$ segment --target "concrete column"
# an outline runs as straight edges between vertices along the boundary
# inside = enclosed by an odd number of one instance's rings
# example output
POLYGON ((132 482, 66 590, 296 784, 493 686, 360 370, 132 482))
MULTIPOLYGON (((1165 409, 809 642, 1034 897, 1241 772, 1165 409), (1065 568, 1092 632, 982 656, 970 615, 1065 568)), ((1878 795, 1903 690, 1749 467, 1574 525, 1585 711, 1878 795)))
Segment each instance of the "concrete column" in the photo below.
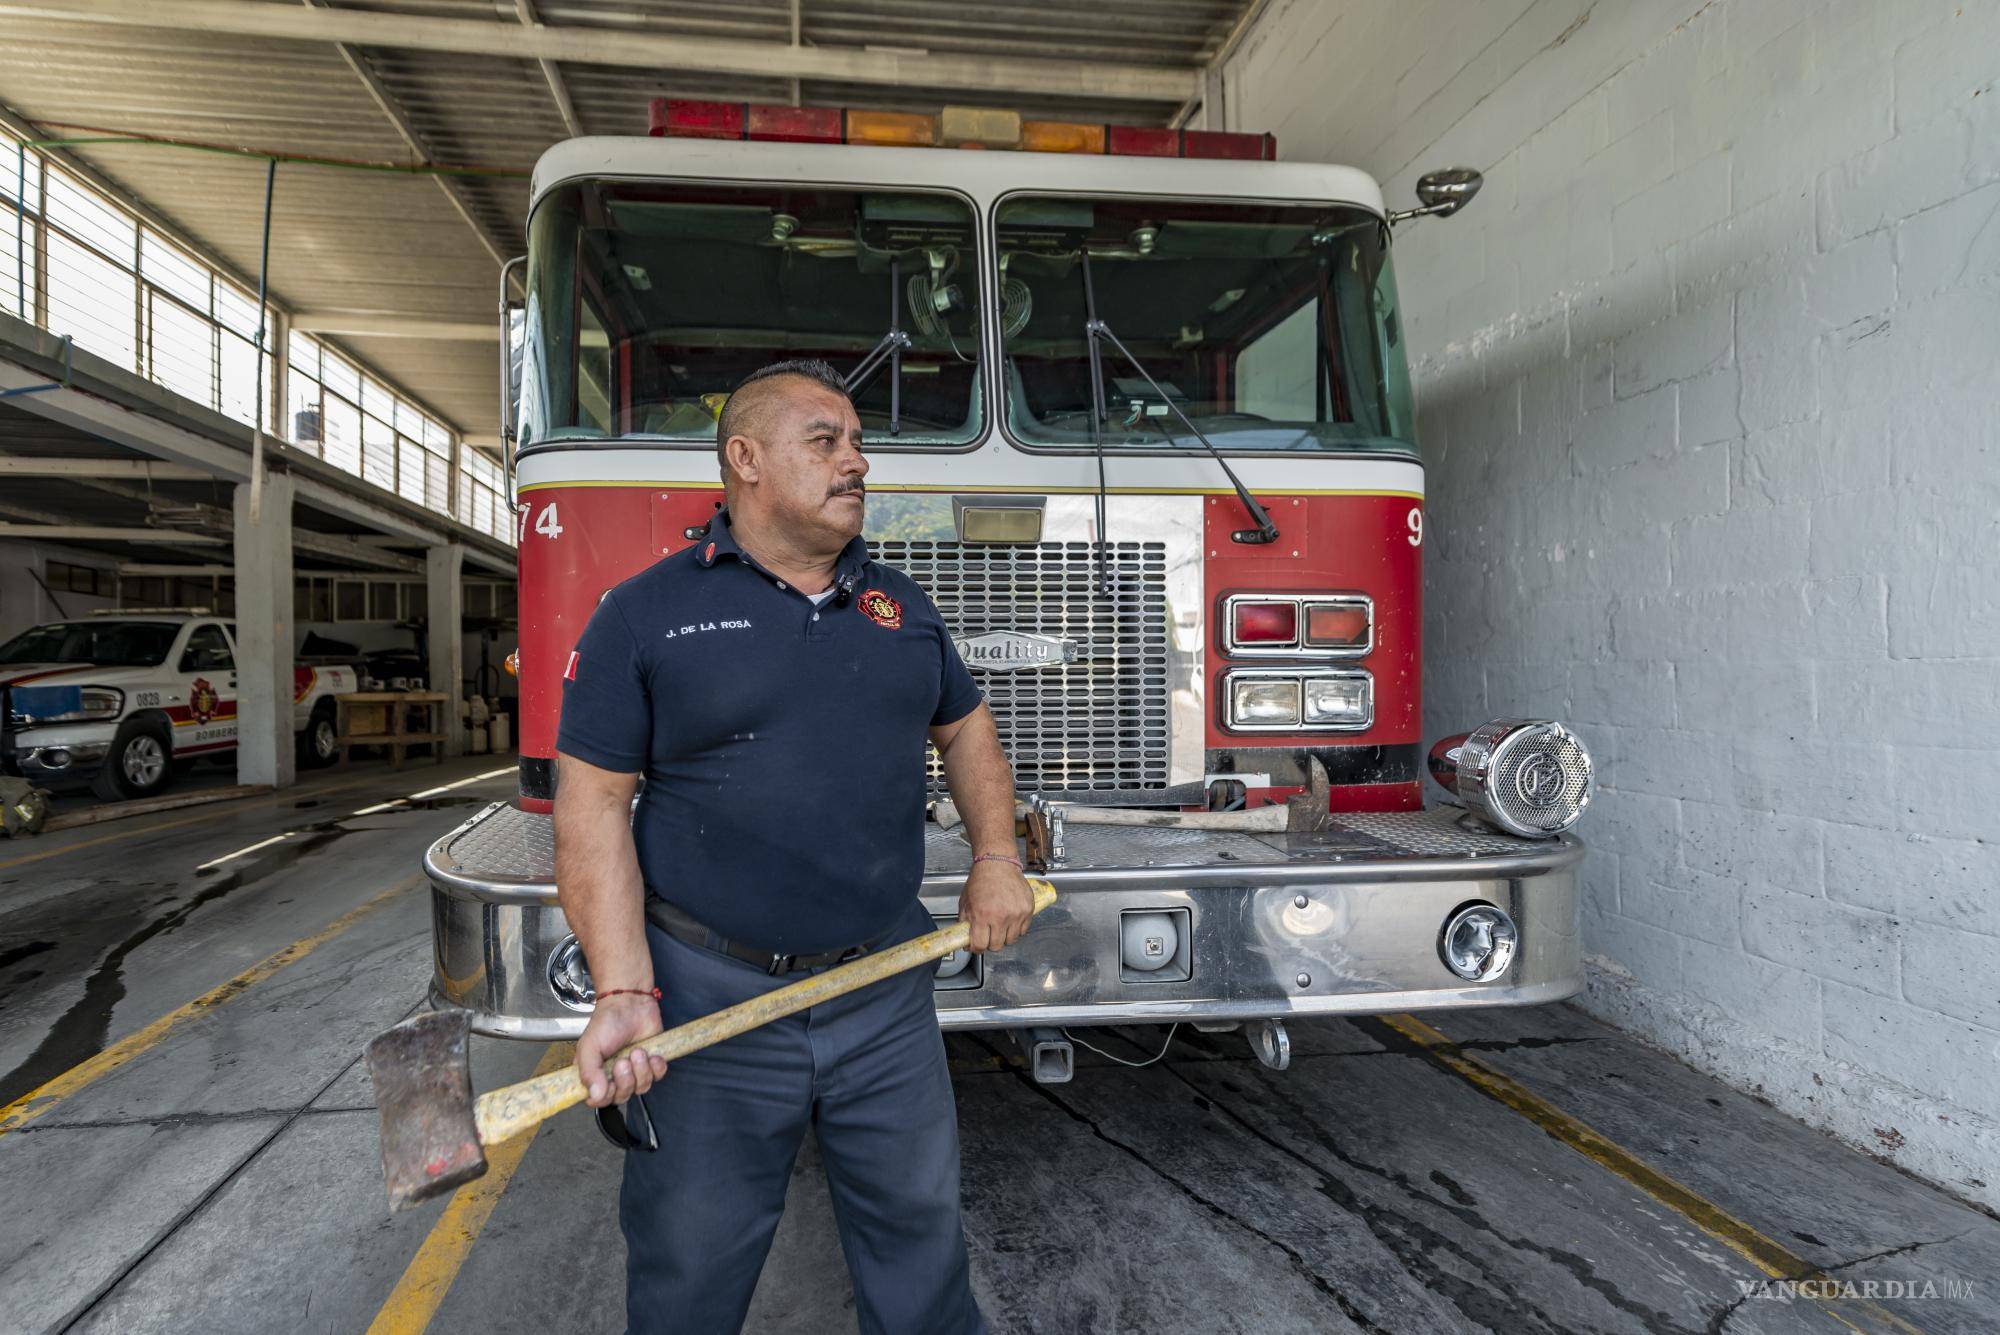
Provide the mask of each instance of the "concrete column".
POLYGON ((429 546, 426 558, 427 594, 427 656, 431 689, 446 693, 450 698, 443 711, 446 735, 446 755, 456 756, 464 753, 464 724, 460 716, 459 702, 464 693, 462 572, 464 549, 454 542, 429 546))
POLYGON ((270 313, 273 360, 272 374, 265 388, 267 399, 266 411, 271 425, 271 433, 287 441, 292 441, 294 429, 287 412, 289 369, 289 347, 290 317, 286 312, 272 309, 270 313))
POLYGON ((293 481, 286 472, 270 472, 263 484, 260 516, 253 522, 250 511, 250 483, 234 486, 235 637, 239 783, 284 787, 294 783, 296 758, 292 716, 295 663, 292 538, 293 481))

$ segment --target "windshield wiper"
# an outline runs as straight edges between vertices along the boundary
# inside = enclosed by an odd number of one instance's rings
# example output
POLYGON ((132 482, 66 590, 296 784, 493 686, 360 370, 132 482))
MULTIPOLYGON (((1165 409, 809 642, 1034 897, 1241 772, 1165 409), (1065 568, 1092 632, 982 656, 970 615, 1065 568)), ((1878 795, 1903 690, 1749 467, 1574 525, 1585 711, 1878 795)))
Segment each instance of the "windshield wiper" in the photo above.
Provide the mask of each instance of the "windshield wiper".
POLYGON ((902 353, 913 346, 913 339, 900 328, 901 298, 900 257, 892 257, 890 292, 891 304, 889 328, 871 350, 845 379, 846 390, 851 400, 886 360, 891 368, 891 401, 888 430, 892 437, 900 433, 900 382, 902 353))
POLYGON ((1082 255, 1086 302, 1086 335, 1092 384, 1092 433, 1099 464, 1098 516, 1100 543, 1100 583, 1103 579, 1104 448, 1101 429, 1104 416, 1102 357, 1099 340, 1108 341, 1141 376, 1182 424, 1200 441, 1228 479, 1256 528, 1231 532, 1232 542, 1262 546, 1276 541, 1280 531, 1268 513, 1244 485, 1215 446, 1114 333, 1108 324, 1097 316, 1087 249, 1082 255))

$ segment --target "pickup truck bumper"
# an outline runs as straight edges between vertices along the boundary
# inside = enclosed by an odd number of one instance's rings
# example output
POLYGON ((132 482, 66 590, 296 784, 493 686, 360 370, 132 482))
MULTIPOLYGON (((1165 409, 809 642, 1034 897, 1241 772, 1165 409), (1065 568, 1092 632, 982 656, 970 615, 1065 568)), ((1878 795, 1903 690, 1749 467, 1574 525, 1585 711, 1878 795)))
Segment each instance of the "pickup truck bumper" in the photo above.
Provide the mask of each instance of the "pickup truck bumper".
MULTIPOLYGON (((938 1019, 945 1029, 1248 1020, 1553 1002, 1581 991, 1577 869, 1585 850, 1573 837, 1536 842, 1492 832, 1451 807, 1427 812, 1341 815, 1333 829, 1310 836, 1069 825, 1066 864, 1046 874, 1061 896, 1019 944, 934 981, 938 1019), (1488 982, 1468 982, 1445 968, 1439 942, 1445 923, 1470 902, 1494 905, 1510 914, 1520 936, 1511 966, 1488 982), (1137 971, 1126 965, 1120 934, 1129 914, 1164 914, 1173 926, 1173 957, 1159 968, 1137 971)), ((432 886, 435 958, 432 1003, 469 1009, 475 1032, 548 1041, 580 1034, 591 1007, 574 991, 576 948, 555 898, 551 818, 495 803, 437 841, 423 859, 432 886)), ((939 921, 951 921, 971 851, 957 834, 926 825, 924 904, 939 921)))
POLYGON ((0 768, 37 782, 49 783, 88 780, 101 767, 116 733, 116 722, 48 725, 10 730, 6 737, 5 754, 0 754, 0 768))

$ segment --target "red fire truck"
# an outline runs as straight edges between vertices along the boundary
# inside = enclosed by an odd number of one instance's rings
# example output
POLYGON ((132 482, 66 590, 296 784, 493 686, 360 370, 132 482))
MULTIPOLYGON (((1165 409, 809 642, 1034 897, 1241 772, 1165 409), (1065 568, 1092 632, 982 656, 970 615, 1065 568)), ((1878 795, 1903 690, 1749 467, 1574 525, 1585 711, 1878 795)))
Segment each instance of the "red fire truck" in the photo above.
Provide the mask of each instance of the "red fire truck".
MULTIPOLYGON (((1559 723, 1507 720, 1438 745, 1429 764, 1461 803, 1424 811, 1420 647, 1424 490, 1391 254, 1391 222, 1376 182, 1353 168, 1277 162, 1270 137, 1043 123, 989 111, 905 115, 665 101, 651 137, 571 139, 543 155, 533 179, 524 303, 501 302, 514 336, 504 394, 520 552, 521 800, 485 810, 429 850, 436 928, 435 1002, 469 1008, 480 1032, 540 1039, 575 1035, 593 1003, 588 970, 555 902, 550 815, 561 677, 569 651, 605 590, 698 539, 721 503, 714 432, 729 387, 779 357, 822 356, 847 374, 871 454, 865 533, 874 553, 929 589, 992 706, 1014 766, 1034 855, 1062 898, 1006 953, 945 961, 934 982, 942 1025, 1020 1030, 1040 1079, 1067 1078, 1066 1027, 1117 1022, 1243 1027, 1266 1062, 1285 1063, 1287 1016, 1550 1002, 1579 989, 1575 820, 1589 796, 1589 757, 1559 723)), ((944 803, 926 832, 925 904, 949 921, 970 854, 944 803)), ((1478 188, 1475 172, 1426 177, 1421 212, 1449 214, 1478 188)), ((772 775, 767 819, 785 820, 785 776, 772 775)))

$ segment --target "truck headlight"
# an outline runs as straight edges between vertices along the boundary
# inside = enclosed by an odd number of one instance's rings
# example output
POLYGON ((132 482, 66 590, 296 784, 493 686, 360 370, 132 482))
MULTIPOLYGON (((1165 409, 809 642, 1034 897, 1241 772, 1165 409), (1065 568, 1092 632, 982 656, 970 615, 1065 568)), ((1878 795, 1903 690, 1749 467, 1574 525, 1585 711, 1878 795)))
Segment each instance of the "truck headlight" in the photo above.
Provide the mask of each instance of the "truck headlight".
POLYGON ((1224 675, 1225 727, 1238 732, 1267 732, 1364 731, 1373 724, 1372 675, 1361 669, 1308 668, 1258 668, 1232 670, 1224 675))
POLYGON ((11 691, 11 710, 29 724, 104 720, 116 718, 123 709, 123 692, 114 688, 63 686, 24 686, 11 691))
POLYGON ((1232 725, 1296 725, 1300 719, 1300 682, 1296 679, 1253 679, 1231 681, 1232 725))
POLYGON ((1305 678, 1304 721, 1309 725, 1331 724, 1347 726, 1366 725, 1370 703, 1370 681, 1364 677, 1305 678))

